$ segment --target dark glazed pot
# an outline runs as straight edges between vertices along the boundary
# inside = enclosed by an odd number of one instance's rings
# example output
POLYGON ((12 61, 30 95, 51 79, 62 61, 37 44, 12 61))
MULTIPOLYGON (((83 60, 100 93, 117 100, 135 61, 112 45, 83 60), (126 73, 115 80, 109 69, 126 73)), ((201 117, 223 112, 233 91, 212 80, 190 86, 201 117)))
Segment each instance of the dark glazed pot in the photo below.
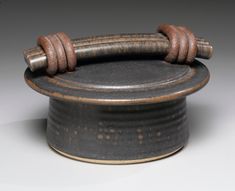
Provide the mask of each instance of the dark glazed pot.
POLYGON ((25 75, 26 82, 35 90, 50 97, 50 105, 47 129, 47 137, 49 145, 58 152, 68 157, 79 160, 93 163, 116 164, 124 164, 145 162, 162 158, 172 154, 180 150, 186 143, 189 135, 186 114, 186 96, 202 88, 209 81, 209 73, 206 67, 201 63, 196 61, 190 66, 169 64, 165 62, 157 60, 137 60, 133 61, 123 61, 103 62, 78 66, 77 71, 53 77, 49 77, 39 72, 33 73, 27 68, 25 75))

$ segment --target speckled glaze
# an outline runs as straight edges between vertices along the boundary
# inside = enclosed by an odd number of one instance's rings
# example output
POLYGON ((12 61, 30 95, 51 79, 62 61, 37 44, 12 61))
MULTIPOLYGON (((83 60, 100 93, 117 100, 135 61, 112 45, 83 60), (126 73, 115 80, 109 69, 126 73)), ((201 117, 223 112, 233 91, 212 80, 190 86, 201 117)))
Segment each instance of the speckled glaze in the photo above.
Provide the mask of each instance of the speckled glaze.
POLYGON ((38 72, 32 73, 28 68, 25 73, 25 78, 28 85, 37 91, 50 97, 50 106, 47 127, 47 139, 50 146, 62 155, 78 160, 95 163, 110 164, 125 164, 145 162, 162 158, 171 155, 180 149, 186 144, 189 134, 188 129, 186 111, 186 96, 202 88, 209 81, 209 73, 206 67, 201 63, 196 61, 191 65, 174 65, 158 60, 119 60, 115 61, 105 61, 94 63, 81 64, 74 72, 57 75, 53 77, 46 76, 43 72, 38 72))
POLYGON ((89 159, 94 161, 103 159, 103 163, 112 163, 113 160, 117 163, 128 162, 132 163, 143 160, 147 160, 158 156, 162 156, 175 151, 184 146, 188 137, 188 130, 186 120, 186 107, 185 98, 177 100, 163 103, 132 106, 101 106, 69 102, 64 102, 53 99, 50 100, 50 107, 47 130, 47 137, 50 146, 69 155, 85 160, 89 159))

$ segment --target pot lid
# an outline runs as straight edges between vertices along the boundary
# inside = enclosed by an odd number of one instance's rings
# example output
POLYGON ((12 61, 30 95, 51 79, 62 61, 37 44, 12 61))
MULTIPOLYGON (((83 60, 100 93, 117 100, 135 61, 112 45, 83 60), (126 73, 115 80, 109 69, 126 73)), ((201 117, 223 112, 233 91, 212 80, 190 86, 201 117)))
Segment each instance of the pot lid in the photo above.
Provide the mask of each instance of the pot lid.
POLYGON ((144 104, 162 102, 176 99, 187 96, 203 87, 209 81, 209 71, 202 63, 196 60, 190 66, 188 65, 170 64, 161 60, 120 60, 116 61, 107 61, 92 63, 88 63, 79 65, 74 72, 69 72, 62 74, 58 74, 54 77, 50 77, 41 72, 36 72, 32 73, 29 69, 26 70, 25 75, 25 80, 29 86, 40 93, 56 99, 71 101, 77 101, 87 103, 106 105, 144 104))

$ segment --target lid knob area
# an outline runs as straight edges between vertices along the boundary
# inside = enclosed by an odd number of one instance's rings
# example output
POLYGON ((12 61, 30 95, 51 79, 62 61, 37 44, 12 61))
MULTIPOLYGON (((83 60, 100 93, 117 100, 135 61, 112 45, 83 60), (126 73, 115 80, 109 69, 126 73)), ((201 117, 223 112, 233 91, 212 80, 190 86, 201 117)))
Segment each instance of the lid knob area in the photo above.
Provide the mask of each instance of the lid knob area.
POLYGON ((167 62, 189 64, 194 61, 195 57, 209 59, 212 55, 213 49, 209 42, 201 38, 196 38, 190 30, 184 27, 179 27, 171 25, 160 25, 158 29, 159 33, 149 34, 128 34, 112 35, 83 38, 71 40, 65 33, 58 33, 46 36, 40 36, 38 39, 38 47, 37 47, 24 51, 25 60, 32 72, 42 69, 45 70, 48 75, 52 76, 58 73, 62 73, 75 70, 78 61, 89 60, 100 58, 112 57, 112 58, 124 56, 153 56, 161 58, 163 57, 167 62))

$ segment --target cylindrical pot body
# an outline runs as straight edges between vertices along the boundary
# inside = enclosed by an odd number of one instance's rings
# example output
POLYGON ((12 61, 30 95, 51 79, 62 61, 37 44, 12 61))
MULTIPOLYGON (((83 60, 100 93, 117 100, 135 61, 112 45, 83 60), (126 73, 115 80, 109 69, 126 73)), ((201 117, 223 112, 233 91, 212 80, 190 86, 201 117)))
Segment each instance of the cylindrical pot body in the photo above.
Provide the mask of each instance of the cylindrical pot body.
POLYGON ((172 154, 179 150, 186 144, 188 137, 188 128, 186 116, 186 98, 182 98, 171 101, 151 104, 127 105, 103 105, 89 104, 72 101, 64 101, 57 99, 51 98, 47 128, 47 137, 49 145, 58 152, 68 157, 79 160, 93 163, 114 164, 124 164, 145 162, 162 158, 172 154))

